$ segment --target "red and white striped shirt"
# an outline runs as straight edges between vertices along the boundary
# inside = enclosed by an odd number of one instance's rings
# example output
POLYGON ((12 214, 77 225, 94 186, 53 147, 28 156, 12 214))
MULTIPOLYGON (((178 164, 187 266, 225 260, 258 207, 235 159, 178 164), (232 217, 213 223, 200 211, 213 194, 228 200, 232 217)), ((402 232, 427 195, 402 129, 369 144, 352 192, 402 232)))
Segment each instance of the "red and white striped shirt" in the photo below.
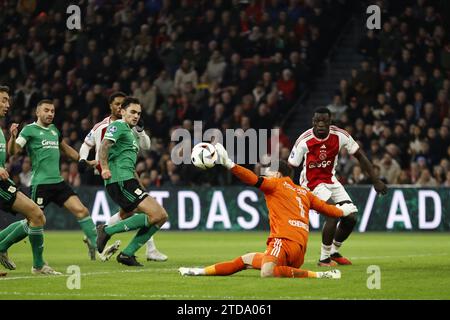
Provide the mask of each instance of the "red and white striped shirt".
MULTIPOLYGON (((112 121, 110 116, 104 119, 96 124, 94 126, 86 137, 85 136, 84 143, 89 148, 82 146, 80 150, 80 156, 82 159, 86 159, 91 148, 95 146, 95 160, 99 161, 99 153, 100 147, 106 132, 107 128, 112 121)), ((137 132, 136 127, 133 127, 133 131, 138 139, 140 149, 145 150, 149 150, 151 146, 151 142, 149 137, 144 130, 140 132, 137 132)), ((101 173, 101 168, 99 163, 96 168, 96 173, 101 173)))
POLYGON ((104 119, 96 124, 94 126, 86 137, 85 137, 84 141, 90 148, 95 147, 96 154, 94 159, 98 160, 99 158, 99 150, 108 125, 112 122, 111 120, 111 116, 109 116, 104 119))
POLYGON ((339 151, 344 147, 348 150, 349 154, 353 154, 359 149, 358 145, 348 132, 335 126, 330 126, 330 130, 328 135, 325 139, 320 139, 315 136, 312 128, 304 132, 297 140, 292 150, 288 161, 293 166, 298 167, 303 160, 303 169, 300 178, 300 185, 305 186, 310 190, 314 190, 316 186, 322 183, 331 184, 337 181, 335 174, 335 170, 338 160, 339 151))

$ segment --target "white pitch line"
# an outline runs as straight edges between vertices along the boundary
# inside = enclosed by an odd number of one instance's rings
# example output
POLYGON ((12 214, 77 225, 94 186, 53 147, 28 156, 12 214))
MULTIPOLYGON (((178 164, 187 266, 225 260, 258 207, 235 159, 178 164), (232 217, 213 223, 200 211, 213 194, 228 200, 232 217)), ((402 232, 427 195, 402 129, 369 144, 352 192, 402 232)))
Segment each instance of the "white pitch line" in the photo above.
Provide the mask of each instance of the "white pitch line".
MULTIPOLYGON (((128 270, 106 271, 95 272, 83 273, 79 274, 82 276, 91 276, 108 274, 121 273, 129 273, 152 272, 170 272, 177 271, 177 268, 148 268, 146 269, 128 270)), ((16 280, 29 279, 43 279, 63 277, 67 277, 73 274, 63 274, 61 275, 38 275, 30 276, 6 277, 0 278, 0 281, 16 280)))
MULTIPOLYGON (((83 273, 81 273, 81 276, 92 276, 109 274, 120 273, 129 273, 152 272, 174 272, 178 270, 178 268, 146 268, 148 269, 128 270, 106 271, 83 273)), ((450 253, 443 253, 439 254, 427 254, 413 255, 379 256, 357 257, 349 257, 350 260, 363 260, 382 259, 386 259, 413 258, 423 257, 438 256, 446 256, 450 255, 450 253)), ((4 277, 0 278, 0 281, 20 280, 29 279, 44 279, 62 277, 67 277, 73 274, 64 274, 60 275, 38 275, 30 276, 4 277)), ((316 262, 317 260, 309 259, 304 262, 309 263, 316 262)))

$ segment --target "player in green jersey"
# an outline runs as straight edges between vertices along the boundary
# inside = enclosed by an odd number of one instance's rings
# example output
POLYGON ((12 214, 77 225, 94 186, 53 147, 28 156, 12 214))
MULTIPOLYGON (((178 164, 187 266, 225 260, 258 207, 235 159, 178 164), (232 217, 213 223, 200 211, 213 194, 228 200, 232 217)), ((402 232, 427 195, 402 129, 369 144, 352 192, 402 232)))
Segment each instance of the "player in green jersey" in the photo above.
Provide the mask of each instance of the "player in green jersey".
POLYGON ((114 121, 108 126, 99 151, 99 158, 102 169, 101 175, 105 182, 106 189, 111 198, 127 213, 138 213, 111 226, 101 225, 97 226, 97 251, 102 252, 107 242, 114 234, 132 230, 139 229, 136 235, 129 244, 117 257, 117 262, 130 266, 143 266, 136 260, 135 252, 148 241, 153 234, 167 221, 168 216, 164 208, 153 198, 147 195, 135 177, 135 168, 139 146, 139 136, 133 133, 132 128, 138 124, 142 110, 139 100, 131 97, 126 97, 123 102, 121 108, 122 119, 114 121))
MULTIPOLYGON (((54 270, 44 262, 43 255, 44 244, 43 229, 45 222, 45 217, 42 211, 34 202, 19 191, 13 181, 9 178, 9 174, 5 168, 6 156, 6 141, 2 130, 0 130, 0 208, 13 214, 20 213, 24 215, 26 219, 12 223, 7 227, 0 231, 0 263, 6 268, 12 270, 16 268, 14 262, 10 260, 7 254, 9 247, 28 236, 31 244, 33 255, 33 262, 32 273, 37 274, 43 274, 56 275, 61 273, 54 270)), ((9 88, 5 86, 0 86, 0 118, 4 118, 10 106, 9 88)))
MULTIPOLYGON (((95 147, 95 160, 99 160, 99 150, 107 128, 111 122, 121 119, 121 112, 120 114, 121 104, 127 95, 122 92, 114 92, 109 98, 109 102, 111 114, 100 122, 94 125, 93 129, 89 133, 84 140, 79 152, 80 156, 79 167, 79 172, 84 172, 88 166, 87 159, 91 148, 95 147)), ((151 146, 151 142, 150 138, 145 132, 142 119, 133 129, 134 133, 138 136, 140 150, 149 150, 151 146)), ((147 243, 147 248, 146 255, 148 261, 165 261, 169 258, 157 249, 155 242, 152 236, 147 243)), ((110 217, 106 224, 111 225, 129 217, 131 215, 121 209, 119 211, 110 217)), ((105 251, 109 252, 115 248, 119 248, 120 240, 117 240, 115 244, 106 248, 105 251)), ((97 173, 102 182, 101 175, 101 168, 98 162, 97 164, 95 173, 95 177, 97 177, 97 173)), ((137 176, 138 182, 140 178, 137 176)))
POLYGON ((19 152, 25 147, 30 157, 32 165, 32 198, 42 210, 51 202, 56 203, 59 207, 64 207, 68 210, 76 217, 81 228, 86 236, 90 259, 95 261, 96 255, 96 229, 88 210, 81 202, 78 196, 68 184, 63 179, 60 174, 60 158, 61 152, 74 161, 79 161, 79 154, 63 140, 59 131, 53 123, 52 124, 55 114, 55 108, 51 100, 43 100, 38 103, 36 110, 37 121, 24 127, 18 136, 18 124, 13 124, 10 129, 13 141, 9 152, 13 155, 19 152))

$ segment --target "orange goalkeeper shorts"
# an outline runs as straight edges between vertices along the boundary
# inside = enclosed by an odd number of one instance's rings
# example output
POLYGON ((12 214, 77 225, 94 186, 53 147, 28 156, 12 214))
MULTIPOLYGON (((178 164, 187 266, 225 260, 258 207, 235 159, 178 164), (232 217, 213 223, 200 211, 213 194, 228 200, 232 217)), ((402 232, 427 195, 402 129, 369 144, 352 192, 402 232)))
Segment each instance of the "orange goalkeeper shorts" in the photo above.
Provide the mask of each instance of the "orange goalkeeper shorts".
POLYGON ((263 263, 268 262, 275 262, 279 266, 288 266, 298 268, 304 263, 305 250, 301 244, 291 240, 279 238, 270 238, 263 259, 263 263))

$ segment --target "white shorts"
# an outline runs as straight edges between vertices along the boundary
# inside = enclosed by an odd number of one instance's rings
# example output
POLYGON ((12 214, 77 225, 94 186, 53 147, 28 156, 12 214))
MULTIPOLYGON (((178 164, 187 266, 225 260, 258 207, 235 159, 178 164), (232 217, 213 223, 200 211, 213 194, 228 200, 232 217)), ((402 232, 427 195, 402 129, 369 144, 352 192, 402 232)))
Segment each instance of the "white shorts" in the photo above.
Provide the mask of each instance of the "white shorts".
POLYGON ((336 204, 344 201, 348 201, 353 202, 343 186, 340 182, 337 181, 332 184, 321 183, 315 187, 312 193, 319 198, 324 201, 328 201, 331 199, 332 202, 336 204))

